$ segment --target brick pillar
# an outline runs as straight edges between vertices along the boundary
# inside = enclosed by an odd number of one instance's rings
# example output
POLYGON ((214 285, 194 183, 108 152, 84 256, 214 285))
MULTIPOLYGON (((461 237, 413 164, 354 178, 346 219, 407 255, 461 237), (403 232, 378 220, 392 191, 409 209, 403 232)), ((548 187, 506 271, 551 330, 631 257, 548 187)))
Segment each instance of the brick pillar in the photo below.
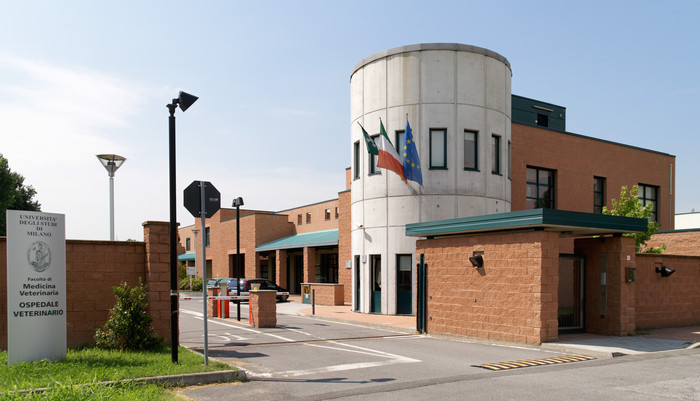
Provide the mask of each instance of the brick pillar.
POLYGON ((304 248, 303 269, 303 278, 302 282, 307 283, 314 283, 316 280, 316 267, 315 263, 316 259, 316 248, 304 248))
POLYGON ((149 313, 153 320, 153 327, 157 335, 165 339, 166 343, 170 343, 170 277, 169 254, 169 222, 160 222, 148 221, 143 223, 146 254, 146 262, 145 283, 148 287, 149 313))
POLYGON ((276 327, 276 291, 272 290, 255 290, 250 292, 250 298, 249 302, 250 312, 250 324, 254 327, 258 328, 271 327, 276 327))
POLYGON ((276 259, 274 268, 276 272, 276 283, 282 287, 286 288, 288 279, 287 276, 287 250, 276 250, 276 259))
POLYGON ((540 276, 539 280, 540 290, 540 302, 541 308, 540 312, 539 343, 550 341, 554 341, 558 339, 558 303, 559 281, 559 233, 553 232, 537 232, 533 235, 539 235, 541 248, 540 251, 540 276))

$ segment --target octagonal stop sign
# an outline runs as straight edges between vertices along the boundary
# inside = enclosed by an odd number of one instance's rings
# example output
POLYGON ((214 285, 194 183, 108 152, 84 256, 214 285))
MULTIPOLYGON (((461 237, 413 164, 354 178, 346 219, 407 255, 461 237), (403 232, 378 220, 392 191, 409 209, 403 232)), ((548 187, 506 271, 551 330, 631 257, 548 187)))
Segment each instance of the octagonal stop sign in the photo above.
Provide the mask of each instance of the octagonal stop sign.
POLYGON ((210 182, 204 181, 193 181, 184 191, 183 195, 185 208, 195 217, 201 217, 201 212, 202 208, 201 201, 201 186, 204 186, 204 205, 205 217, 208 218, 212 217, 220 208, 220 193, 210 182))

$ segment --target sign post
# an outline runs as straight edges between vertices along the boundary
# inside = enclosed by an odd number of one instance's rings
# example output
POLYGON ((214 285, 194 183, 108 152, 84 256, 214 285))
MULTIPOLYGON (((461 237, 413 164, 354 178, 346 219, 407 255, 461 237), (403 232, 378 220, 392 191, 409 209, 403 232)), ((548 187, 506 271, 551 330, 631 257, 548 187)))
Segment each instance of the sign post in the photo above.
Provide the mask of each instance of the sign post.
POLYGON ((66 269, 65 216, 61 214, 53 214, 28 211, 6 210, 7 241, 7 296, 8 364, 20 362, 29 362, 43 359, 56 360, 65 359, 67 351, 66 300, 66 269))
POLYGON ((185 207, 195 218, 200 216, 202 238, 201 242, 202 246, 202 260, 200 264, 202 267, 203 316, 204 344, 204 351, 205 365, 208 365, 208 335, 207 294, 206 249, 207 235, 206 237, 205 219, 213 216, 220 208, 220 193, 210 182, 202 181, 193 181, 184 191, 183 198, 185 207))

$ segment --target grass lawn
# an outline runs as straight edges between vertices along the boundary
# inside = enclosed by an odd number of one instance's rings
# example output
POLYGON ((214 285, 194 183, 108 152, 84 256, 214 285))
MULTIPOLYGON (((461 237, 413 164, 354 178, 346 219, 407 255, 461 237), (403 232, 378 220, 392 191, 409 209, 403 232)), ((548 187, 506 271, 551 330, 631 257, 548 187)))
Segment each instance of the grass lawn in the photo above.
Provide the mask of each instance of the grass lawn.
POLYGON ((157 351, 145 352, 123 352, 88 348, 68 351, 66 360, 57 362, 43 360, 29 363, 18 363, 7 366, 7 351, 0 352, 0 400, 174 400, 179 399, 159 385, 144 385, 124 384, 105 386, 96 382, 156 376, 232 369, 230 366, 210 360, 209 366, 204 366, 202 356, 181 347, 178 356, 179 364, 172 364, 170 348, 163 347, 157 351), (51 387, 51 392, 6 393, 11 391, 40 388, 51 387))

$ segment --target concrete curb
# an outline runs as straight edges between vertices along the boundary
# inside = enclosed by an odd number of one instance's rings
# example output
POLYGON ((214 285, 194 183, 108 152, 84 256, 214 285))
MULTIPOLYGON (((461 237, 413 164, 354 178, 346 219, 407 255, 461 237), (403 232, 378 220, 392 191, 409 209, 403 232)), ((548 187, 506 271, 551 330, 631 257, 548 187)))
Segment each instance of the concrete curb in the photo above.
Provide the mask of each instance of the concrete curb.
POLYGON ((315 319, 330 321, 348 324, 361 326, 371 328, 380 329, 388 331, 398 332, 406 334, 418 334, 417 330, 413 328, 392 326, 390 325, 366 322, 323 316, 301 313, 297 313, 297 316, 307 317, 315 319))

